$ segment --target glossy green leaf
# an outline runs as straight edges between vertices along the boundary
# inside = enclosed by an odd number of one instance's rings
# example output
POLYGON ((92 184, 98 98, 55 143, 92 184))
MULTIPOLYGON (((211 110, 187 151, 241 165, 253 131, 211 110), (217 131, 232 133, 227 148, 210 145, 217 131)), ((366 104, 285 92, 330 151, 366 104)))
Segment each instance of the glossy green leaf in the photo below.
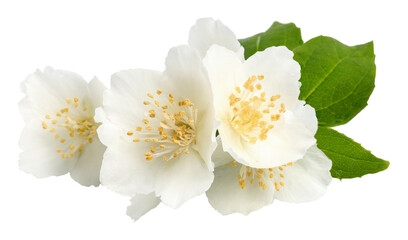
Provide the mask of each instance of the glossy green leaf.
POLYGON ((245 49, 245 59, 247 59, 258 51, 262 51, 269 47, 274 46, 285 46, 292 51, 294 48, 303 44, 303 41, 301 37, 301 33, 299 28, 297 28, 295 24, 291 23, 287 24, 283 24, 278 22, 274 22, 270 28, 266 31, 262 33, 257 34, 248 38, 238 40, 245 49))
POLYGON ((319 121, 319 126, 337 126, 348 122, 365 107, 370 96, 374 88, 375 70, 373 42, 351 47, 345 45, 334 39, 329 37, 319 36, 294 49, 295 54, 294 58, 301 66, 301 78, 300 99, 305 101, 315 108, 317 117, 319 121))
POLYGON ((348 178, 360 177, 367 174, 374 173, 387 169, 389 165, 389 162, 376 157, 369 151, 363 148, 362 146, 346 136, 332 129, 320 126, 315 136, 317 140, 317 146, 325 153, 327 157, 331 159, 333 164, 331 171, 332 176, 339 179, 348 178))

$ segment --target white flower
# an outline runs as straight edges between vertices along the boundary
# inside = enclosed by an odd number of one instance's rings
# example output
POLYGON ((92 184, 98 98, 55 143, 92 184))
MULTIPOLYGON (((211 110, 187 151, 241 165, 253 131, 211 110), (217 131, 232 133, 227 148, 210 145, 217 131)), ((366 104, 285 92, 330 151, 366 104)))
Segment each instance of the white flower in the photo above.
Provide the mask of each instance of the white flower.
POLYGON ((293 60, 293 53, 285 47, 273 47, 257 53, 245 61, 240 60, 236 53, 214 44, 209 50, 203 61, 208 71, 210 81, 212 85, 216 115, 216 119, 220 121, 221 125, 218 130, 222 139, 224 151, 228 152, 240 163, 253 167, 273 167, 278 166, 301 159, 309 147, 316 143, 314 136, 317 129, 317 121, 314 109, 304 102, 298 100, 300 83, 298 81, 300 74, 299 64, 293 60))
POLYGON ((330 174, 331 162, 314 144, 308 150, 303 158, 295 162, 291 162, 278 167, 268 168, 253 168, 237 162, 227 153, 225 153, 219 146, 214 153, 213 158, 216 165, 215 172, 215 178, 211 187, 207 192, 207 196, 211 205, 222 214, 228 214, 237 212, 245 215, 272 203, 275 198, 281 201, 297 203, 315 200, 322 196, 325 192, 332 179, 330 174))
POLYGON ((109 188, 120 193, 130 196, 137 194, 149 194, 153 192, 168 206, 176 208, 189 199, 205 192, 210 186, 213 180, 213 164, 211 160, 211 156, 216 146, 215 133, 216 128, 210 83, 197 51, 187 46, 182 46, 170 49, 166 62, 166 69, 163 73, 149 70, 128 70, 117 73, 112 76, 111 89, 105 92, 103 107, 106 119, 99 131, 102 140, 107 147, 101 171, 101 182, 109 188))
POLYGON ((81 77, 74 73, 66 71, 47 69, 43 72, 38 71, 28 77, 22 84, 22 89, 26 96, 18 105, 26 123, 20 139, 20 146, 23 151, 20 155, 19 165, 22 170, 37 177, 46 177, 54 175, 61 175, 70 172, 72 178, 84 186, 99 186, 99 175, 103 154, 106 149, 100 141, 96 132, 98 125, 93 118, 95 108, 100 106, 102 102, 102 93, 105 88, 97 79, 93 79, 89 84, 81 77))
POLYGON ((208 72, 214 96, 214 103, 216 114, 216 119, 222 123, 218 130, 223 141, 223 149, 228 152, 240 163, 254 167, 273 167, 278 166, 301 159, 309 147, 316 143, 314 135, 317 129, 317 121, 314 109, 298 99, 300 91, 299 90, 300 66, 293 58, 293 53, 285 47, 273 47, 257 53, 245 61, 244 52, 233 32, 220 22, 212 19, 199 19, 190 31, 189 44, 199 50, 204 60, 204 64, 208 72))

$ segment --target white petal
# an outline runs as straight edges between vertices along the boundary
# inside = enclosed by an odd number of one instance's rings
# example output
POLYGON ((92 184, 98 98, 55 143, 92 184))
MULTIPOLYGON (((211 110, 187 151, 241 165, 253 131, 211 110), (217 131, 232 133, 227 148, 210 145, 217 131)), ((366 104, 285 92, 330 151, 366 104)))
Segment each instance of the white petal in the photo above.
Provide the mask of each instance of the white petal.
POLYGON ((25 81, 20 84, 20 86, 21 92, 25 94, 25 97, 19 102, 18 107, 19 105, 19 110, 26 124, 27 123, 29 122, 36 117, 36 115, 33 110, 33 108, 31 105, 31 103, 29 97, 27 96, 26 85, 26 81, 25 81))
POLYGON ((100 81, 95 77, 88 83, 87 88, 87 92, 88 96, 91 100, 93 104, 93 108, 96 108, 102 106, 103 94, 103 93, 106 89, 106 88, 101 81, 100 81))
POLYGON ((295 115, 305 126, 307 128, 314 134, 317 132, 318 124, 315 109, 309 105, 304 102, 306 101, 298 101, 294 109, 293 108, 293 112, 295 115))
POLYGON ((94 138, 93 143, 87 144, 80 156, 74 167, 70 173, 72 178, 82 185, 87 186, 97 186, 101 183, 99 179, 101 166, 104 152, 105 152, 106 148, 99 140, 98 138, 94 138))
POLYGON ((161 197, 162 202, 173 208, 177 208, 188 200, 205 192, 210 186, 214 178, 213 172, 209 171, 206 165, 202 160, 202 159, 196 151, 192 150, 188 155, 184 154, 179 157, 179 159, 173 159, 162 165, 162 167, 157 175, 156 186, 156 194, 161 197))
POLYGON ((111 81, 111 89, 104 92, 103 104, 106 117, 114 124, 124 129, 134 129, 146 115, 146 110, 143 106, 143 101, 145 101, 147 97, 147 93, 154 93, 158 89, 162 88, 162 76, 160 72, 148 70, 136 69, 134 70, 127 70, 119 72, 113 75, 111 81))
POLYGON ((281 190, 275 193, 275 198, 282 201, 289 202, 306 202, 318 199, 325 194, 327 186, 330 184, 332 178, 330 174, 332 163, 325 155, 325 154, 314 145, 307 152, 303 159, 296 161, 293 166, 284 167, 284 176, 285 174, 284 182, 285 186, 281 188, 281 190))
POLYGON ((154 191, 155 180, 160 164, 166 163, 164 161, 157 159, 150 161, 145 160, 144 153, 148 152, 150 148, 143 142, 136 143, 123 141, 121 138, 120 140, 109 146, 105 152, 102 164, 100 180, 102 184, 112 190, 125 195, 132 196, 137 193, 141 193, 146 194, 154 191))
MULTIPOLYGON (((230 155, 238 162, 248 166, 254 164, 256 164, 259 159, 254 157, 252 158, 250 154, 251 152, 247 151, 246 147, 253 147, 248 144, 248 142, 241 137, 240 134, 233 129, 229 123, 222 121, 220 126, 218 130, 221 138, 222 142, 223 151, 228 153, 230 155)), ((268 149, 263 149, 261 150, 265 151, 268 149)))
MULTIPOLYGON (((215 176, 214 181, 210 188, 206 194, 211 205, 219 212, 224 215, 234 213, 241 213, 246 215, 253 211, 257 210, 273 202, 273 195, 274 191, 273 188, 268 188, 264 190, 256 184, 247 183, 243 190, 239 184, 238 176, 240 168, 240 165, 233 167, 229 164, 222 165, 224 166, 216 168, 214 172, 215 176)), ((229 156, 225 156, 225 158, 229 158, 229 156)))
POLYGON ((106 121, 106 116, 104 111, 102 107, 99 107, 95 109, 94 120, 99 123, 101 123, 105 121, 106 121))
POLYGON ((237 57, 235 53, 223 47, 218 46, 214 44, 209 50, 206 57, 203 60, 204 66, 206 67, 211 85, 214 98, 214 106, 216 114, 217 119, 223 120, 230 107, 229 104, 229 96, 234 90, 236 86, 240 86, 248 77, 243 70, 243 62, 237 57))
POLYGON ((213 165, 211 161, 211 156, 216 147, 215 133, 217 127, 214 115, 215 115, 212 103, 212 92, 210 83, 201 60, 196 50, 187 46, 179 46, 171 49, 166 59, 166 69, 164 74, 168 76, 167 86, 169 90, 174 94, 175 98, 179 98, 179 100, 190 99, 194 105, 198 110, 196 126, 196 143, 193 148, 197 150, 205 161, 209 169, 213 171, 213 165))
POLYGON ((95 114, 94 118, 96 122, 103 123, 98 127, 97 131, 99 140, 106 146, 109 146, 113 144, 117 141, 118 141, 120 137, 123 132, 121 131, 119 127, 113 124, 108 120, 107 120, 104 110, 103 112, 103 108, 100 107, 95 110, 95 114))
POLYGON ((264 79, 262 82, 263 89, 266 93, 267 98, 274 95, 281 94, 281 100, 285 103, 286 109, 292 109, 298 100, 300 83, 299 81, 300 77, 300 66, 293 58, 293 53, 285 47, 281 46, 279 47, 270 47, 261 52, 258 52, 249 58, 244 64, 248 75, 247 77, 254 75, 256 76, 260 75, 264 75, 264 79))
POLYGON ((22 87, 26 94, 30 102, 33 112, 38 116, 42 117, 47 114, 55 113, 59 111, 61 107, 66 105, 66 98, 72 98, 77 97, 83 100, 87 92, 87 84, 85 80, 77 74, 67 71, 46 69, 44 72, 38 71, 28 77, 22 87))
POLYGON ((214 162, 215 168, 231 163, 231 162, 235 160, 231 157, 231 155, 225 152, 224 151, 222 145, 221 137, 219 135, 217 138, 217 147, 214 152, 212 156, 212 161, 214 162))
POLYGON ((211 45, 216 44, 222 46, 231 50, 235 52, 243 50, 234 33, 219 20, 214 20, 210 18, 204 18, 202 19, 198 19, 195 25, 190 29, 189 38, 189 45, 197 49, 199 52, 202 58, 204 58, 208 49, 209 49, 211 45))
POLYGON ((201 119, 196 123, 196 143, 191 147, 199 153, 202 159, 206 163, 208 170, 213 171, 214 169, 214 164, 211 158, 212 155, 217 146, 217 142, 215 137, 217 126, 218 128, 218 123, 215 119, 213 110, 210 113, 203 115, 201 119))
POLYGON ((34 119, 27 124, 22 133, 19 143, 20 147, 23 151, 20 155, 19 165, 20 169, 39 178, 51 176, 56 176, 65 174, 72 169, 78 159, 76 154, 70 158, 63 158, 55 150, 60 147, 59 142, 54 139, 54 135, 42 129, 40 120, 34 119))
POLYGON ((30 121, 36 117, 36 115, 33 111, 30 101, 28 97, 24 97, 19 103, 19 110, 21 114, 22 115, 25 122, 26 123, 30 122, 30 121))
POLYGON ((211 109, 208 103, 211 102, 212 98, 211 86, 205 69, 199 56, 196 50, 186 45, 171 48, 166 59, 166 69, 164 74, 170 78, 166 81, 166 85, 173 94, 181 100, 188 98, 200 109, 211 109))
POLYGON ((160 202, 160 198, 156 197, 154 193, 143 195, 145 194, 137 194, 131 198, 131 204, 127 209, 127 215, 133 219, 135 221, 137 220, 145 214, 156 207, 160 202))

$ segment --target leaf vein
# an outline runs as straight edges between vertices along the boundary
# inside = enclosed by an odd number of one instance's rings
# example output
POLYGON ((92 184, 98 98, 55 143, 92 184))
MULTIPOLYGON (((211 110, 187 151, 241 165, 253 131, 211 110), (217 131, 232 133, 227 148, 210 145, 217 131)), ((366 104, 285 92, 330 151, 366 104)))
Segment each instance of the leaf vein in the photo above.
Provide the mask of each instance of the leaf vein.
POLYGON ((328 108, 334 105, 335 104, 340 102, 346 99, 354 93, 354 92, 361 83, 366 76, 368 75, 370 71, 367 71, 367 72, 360 80, 352 90, 346 95, 344 97, 337 100, 322 108, 317 109, 315 110, 320 111, 328 108))
POLYGON ((256 45, 256 51, 255 52, 259 51, 260 41, 261 41, 261 37, 260 34, 257 38, 256 45))
POLYGON ((342 62, 347 58, 351 55, 349 55, 339 60, 332 68, 323 78, 319 83, 318 81, 318 84, 314 86, 314 87, 308 94, 304 99, 305 100, 307 100, 316 90, 332 73, 338 65, 342 62))
POLYGON ((361 161, 373 163, 380 163, 378 162, 365 159, 355 158, 339 153, 331 151, 326 149, 322 149, 323 152, 327 152, 341 156, 351 159, 355 161, 361 161))

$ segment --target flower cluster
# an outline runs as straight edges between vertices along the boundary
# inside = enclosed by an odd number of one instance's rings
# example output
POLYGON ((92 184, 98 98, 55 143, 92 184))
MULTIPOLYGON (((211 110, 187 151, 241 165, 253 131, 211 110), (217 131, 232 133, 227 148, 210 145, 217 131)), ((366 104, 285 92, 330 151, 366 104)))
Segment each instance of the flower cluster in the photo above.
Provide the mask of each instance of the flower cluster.
POLYGON ((206 193, 210 204, 221 214, 239 213, 246 214, 272 203, 274 199, 289 202, 305 202, 317 199, 323 195, 331 180, 330 170, 332 163, 316 145, 317 118, 314 108, 299 99, 300 90, 300 66, 293 58, 293 52, 285 47, 271 47, 256 53, 245 61, 244 50, 232 31, 220 22, 212 19, 199 19, 190 31, 188 44, 171 48, 165 61, 165 70, 161 72, 141 69, 126 70, 113 74, 110 88, 106 89, 96 78, 88 83, 79 76, 71 72, 49 69, 31 74, 21 86, 26 96, 20 103, 20 109, 26 123, 20 142, 21 149, 20 169, 39 177, 70 173, 73 179, 85 186, 101 184, 118 193, 128 196, 132 201, 126 213, 135 220, 162 202, 169 207, 176 208, 194 197, 206 193))

